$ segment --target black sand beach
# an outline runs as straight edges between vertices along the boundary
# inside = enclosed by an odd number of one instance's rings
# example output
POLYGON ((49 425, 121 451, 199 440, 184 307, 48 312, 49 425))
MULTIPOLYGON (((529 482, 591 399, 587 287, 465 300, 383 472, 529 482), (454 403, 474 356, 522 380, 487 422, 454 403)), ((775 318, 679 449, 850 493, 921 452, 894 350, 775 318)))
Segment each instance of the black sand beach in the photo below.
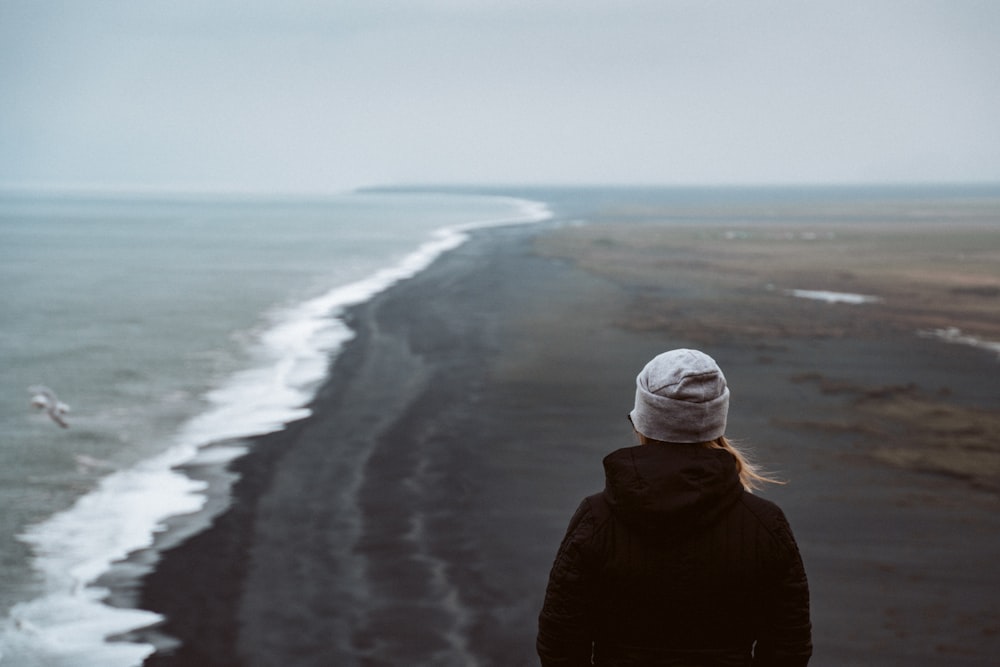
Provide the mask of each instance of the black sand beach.
MULTIPOLYGON (((720 361, 733 392, 728 431, 789 484, 764 492, 783 506, 796 532, 812 587, 816 665, 990 665, 1000 653, 1000 537, 1000 498, 989 474, 981 478, 883 455, 904 427, 886 409, 862 418, 861 399, 896 390, 915 401, 986 413, 998 408, 997 359, 989 352, 877 327, 836 336, 742 330, 747 314, 730 308, 745 286, 707 282, 683 263, 656 287, 588 266, 549 226, 485 230, 420 274, 350 312, 357 335, 334 361, 331 376, 314 401, 313 416, 253 442, 251 453, 233 464, 240 476, 231 505, 208 530, 167 551, 140 591, 141 605, 168 617, 157 631, 180 640, 146 661, 150 667, 376 665, 515 666, 535 664, 535 625, 551 560, 579 498, 603 487, 601 456, 632 441, 625 415, 632 402, 635 372, 654 354, 676 346, 700 347, 720 361), (635 309, 652 298, 670 301, 674 318, 712 323, 711 331, 639 322, 635 309)), ((855 307, 785 299, 808 320, 829 327, 865 316, 855 307)))

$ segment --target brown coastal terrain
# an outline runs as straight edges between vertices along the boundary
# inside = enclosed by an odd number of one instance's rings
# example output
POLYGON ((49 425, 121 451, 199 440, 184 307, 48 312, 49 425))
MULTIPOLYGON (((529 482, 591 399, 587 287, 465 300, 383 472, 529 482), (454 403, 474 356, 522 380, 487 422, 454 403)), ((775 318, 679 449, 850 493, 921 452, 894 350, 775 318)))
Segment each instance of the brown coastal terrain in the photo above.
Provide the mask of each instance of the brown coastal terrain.
POLYGON ((994 199, 837 199, 696 206, 636 204, 627 192, 569 214, 542 225, 483 230, 419 275, 349 311, 356 335, 336 358, 308 418, 253 442, 250 454, 236 462, 233 500, 207 530, 167 550, 138 593, 140 604, 167 616, 150 636, 163 647, 146 665, 399 665, 514 666, 534 664, 534 632, 549 567, 571 514, 582 497, 603 487, 602 456, 633 442, 624 416, 632 403, 635 374, 652 355, 675 346, 699 347, 718 359, 733 390, 728 432, 787 483, 762 492, 786 509, 811 578, 816 665, 991 665, 1000 653, 1000 512, 1000 358, 987 344, 1000 340, 1000 202, 994 199), (828 301, 864 295, 859 303, 828 301))
MULTIPOLYGON (((634 295, 619 326, 698 342, 704 347, 723 342, 835 339, 906 342, 915 335, 956 343, 979 344, 1000 359, 1000 227, 988 208, 930 211, 897 211, 895 219, 860 206, 850 211, 851 221, 795 223, 794 210, 771 215, 779 220, 737 224, 645 223, 630 227, 625 235, 620 225, 610 224, 556 232, 540 239, 537 245, 545 255, 567 259, 630 290, 634 295), (670 286, 693 285, 680 299, 670 286)), ((816 421, 811 428, 855 431, 878 443, 872 454, 891 462, 958 475, 1000 492, 1000 411, 948 401, 948 387, 929 392, 912 382, 867 384, 812 371, 790 376, 791 382, 815 385, 821 392, 854 397, 857 410, 849 422, 816 421)), ((1000 378, 991 398, 1000 398, 1000 378)))

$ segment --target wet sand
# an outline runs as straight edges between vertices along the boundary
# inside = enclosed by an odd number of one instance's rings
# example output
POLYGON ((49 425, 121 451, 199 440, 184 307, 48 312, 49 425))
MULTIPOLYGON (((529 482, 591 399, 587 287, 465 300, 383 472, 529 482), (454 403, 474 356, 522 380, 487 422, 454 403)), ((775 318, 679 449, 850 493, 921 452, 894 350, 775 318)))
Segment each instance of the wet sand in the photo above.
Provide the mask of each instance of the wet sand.
MULTIPOLYGON (((789 484, 764 492, 785 508, 802 549, 812 589, 816 652, 812 665, 987 665, 1000 653, 1000 614, 994 592, 1000 588, 1000 496, 986 464, 949 470, 931 441, 912 434, 950 428, 948 446, 996 460, 994 413, 1000 405, 995 354, 918 335, 895 299, 881 310, 791 298, 783 288, 840 289, 840 283, 805 284, 810 264, 799 251, 750 261, 774 242, 727 255, 668 234, 656 216, 644 211, 640 220, 615 220, 629 229, 539 227, 486 230, 415 278, 350 311, 357 335, 334 361, 330 379, 315 399, 312 417, 252 443, 252 453, 233 464, 240 476, 231 505, 206 531, 167 551, 140 591, 142 605, 168 616, 158 631, 181 639, 147 661, 147 665, 506 665, 535 665, 534 632, 549 567, 570 515, 582 496, 602 488, 601 456, 631 442, 627 421, 635 373, 654 354, 673 347, 695 346, 712 353, 726 372, 733 394, 728 431, 789 484), (762 269, 799 272, 796 284, 758 274, 762 269)), ((992 304, 989 261, 967 295, 992 304)), ((862 266, 852 266, 852 292, 869 289, 862 266)), ((881 284, 902 288, 910 278, 894 274, 881 284)))

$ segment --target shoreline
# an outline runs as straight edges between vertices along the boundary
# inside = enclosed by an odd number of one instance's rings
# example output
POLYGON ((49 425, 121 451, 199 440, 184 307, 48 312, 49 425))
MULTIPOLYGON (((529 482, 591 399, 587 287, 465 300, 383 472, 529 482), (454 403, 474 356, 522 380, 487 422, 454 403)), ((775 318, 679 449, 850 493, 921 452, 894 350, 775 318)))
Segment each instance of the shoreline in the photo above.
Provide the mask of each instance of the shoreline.
MULTIPOLYGON (((790 481, 765 493, 783 505, 800 542, 813 590, 818 665, 860 664, 870 657, 916 665, 974 665, 997 650, 1000 621, 988 593, 996 583, 996 495, 971 489, 965 480, 880 463, 869 445, 874 437, 856 429, 857 393, 881 386, 934 387, 983 372, 982 351, 919 337, 895 341, 793 335, 746 338, 736 334, 703 341, 697 331, 634 326, 635 299, 650 292, 550 252, 554 225, 482 230, 418 275, 347 311, 356 338, 345 345, 313 403, 313 414, 280 432, 252 440, 251 451, 232 465, 238 476, 230 506, 215 518, 211 528, 166 551, 141 588, 143 606, 167 614, 168 620, 153 631, 181 637, 185 643, 152 656, 145 665, 395 664, 534 665, 534 624, 552 557, 576 503, 603 485, 600 457, 631 442, 622 417, 631 401, 634 374, 649 357, 669 347, 698 346, 717 357, 734 389, 731 425, 763 464, 790 481), (954 572, 953 545, 978 549, 962 573, 954 572)), ((725 301, 706 300, 698 274, 679 271, 669 289, 691 320, 711 318, 725 301)))
MULTIPOLYGON (((547 213, 536 203, 482 197, 422 196, 343 196, 323 202, 149 200, 29 201, 11 220, 25 228, 24 240, 45 258, 87 241, 87 228, 126 239, 144 249, 129 266, 163 261, 163 279, 130 290, 128 281, 111 280, 107 318, 96 318, 86 299, 76 299, 59 313, 74 325, 61 334, 58 327, 43 336, 11 329, 13 343, 25 352, 12 360, 24 387, 45 377, 49 352, 65 362, 64 379, 49 378, 77 408, 70 429, 55 436, 30 421, 49 422, 42 414, 26 420, 22 404, 4 406, 10 435, 7 531, 3 546, 11 577, 2 588, 4 617, 0 623, 0 649, 7 661, 24 662, 67 659, 102 666, 135 664, 150 647, 105 641, 151 622, 152 615, 134 611, 127 602, 155 542, 160 549, 206 500, 202 484, 183 471, 208 471, 204 458, 237 454, 211 443, 268 432, 304 415, 301 408, 323 379, 343 328, 332 312, 418 270, 464 239, 467 226, 531 220, 547 213), (234 240, 223 263, 211 253, 214 240, 234 240), (49 207, 61 212, 43 226, 24 223, 49 207), (192 223, 189 230, 165 223, 177 215, 192 223), (106 341, 129 340, 120 356, 106 341), (107 587, 115 591, 113 605, 104 604, 107 587)), ((118 243, 94 255, 101 258, 80 285, 103 280, 100 265, 116 273, 118 243)), ((42 292, 52 287, 46 280, 75 279, 72 260, 61 271, 31 283, 42 292)), ((30 292, 19 307, 30 312, 30 292)))

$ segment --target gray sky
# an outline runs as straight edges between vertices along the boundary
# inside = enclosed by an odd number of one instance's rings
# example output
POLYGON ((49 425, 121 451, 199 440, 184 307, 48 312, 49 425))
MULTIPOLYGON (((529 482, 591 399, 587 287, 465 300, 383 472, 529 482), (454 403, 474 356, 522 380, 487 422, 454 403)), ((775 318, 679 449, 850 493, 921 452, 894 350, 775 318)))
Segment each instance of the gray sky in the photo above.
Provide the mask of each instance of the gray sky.
POLYGON ((0 0, 0 183, 322 192, 381 183, 726 184, 1000 181, 1000 3, 990 0, 731 0, 0 0))

